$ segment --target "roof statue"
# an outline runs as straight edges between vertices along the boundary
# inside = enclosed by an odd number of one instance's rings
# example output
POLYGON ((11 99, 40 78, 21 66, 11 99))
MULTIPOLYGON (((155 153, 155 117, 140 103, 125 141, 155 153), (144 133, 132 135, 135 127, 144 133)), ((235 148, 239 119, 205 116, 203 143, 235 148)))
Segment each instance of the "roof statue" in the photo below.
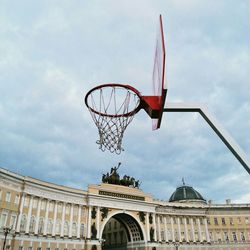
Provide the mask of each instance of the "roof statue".
POLYGON ((129 175, 124 175, 123 178, 120 178, 118 171, 117 171, 121 165, 121 162, 119 162, 117 166, 111 168, 110 172, 106 172, 108 173, 102 175, 102 183, 105 183, 119 185, 136 188, 139 188, 141 184, 141 182, 133 177, 127 176, 129 175))

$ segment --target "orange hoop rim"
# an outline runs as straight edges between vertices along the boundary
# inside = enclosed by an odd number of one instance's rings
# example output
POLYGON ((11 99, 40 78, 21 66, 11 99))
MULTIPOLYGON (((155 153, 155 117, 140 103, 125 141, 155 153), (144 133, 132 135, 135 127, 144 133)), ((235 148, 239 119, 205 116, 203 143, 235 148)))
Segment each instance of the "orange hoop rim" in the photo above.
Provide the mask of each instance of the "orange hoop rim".
POLYGON ((115 118, 122 117, 127 117, 131 116, 135 114, 142 108, 141 104, 142 100, 142 97, 139 91, 135 88, 131 86, 126 84, 113 83, 110 83, 106 84, 102 84, 95 87, 88 91, 85 97, 85 104, 89 110, 90 110, 96 114, 103 116, 115 118), (88 100, 90 95, 97 90, 101 90, 103 88, 107 88, 105 87, 123 88, 131 91, 135 93, 137 96, 139 100, 139 104, 131 111, 123 114, 109 114, 98 111, 89 106, 88 100))

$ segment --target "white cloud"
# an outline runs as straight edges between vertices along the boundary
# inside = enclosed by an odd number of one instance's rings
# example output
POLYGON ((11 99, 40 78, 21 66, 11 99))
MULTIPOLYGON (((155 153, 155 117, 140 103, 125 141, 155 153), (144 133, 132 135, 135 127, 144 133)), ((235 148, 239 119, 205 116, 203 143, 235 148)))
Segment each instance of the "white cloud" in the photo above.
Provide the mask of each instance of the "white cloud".
POLYGON ((248 183, 249 176, 215 135, 201 117, 191 114, 164 114, 161 131, 151 132, 151 121, 143 111, 137 114, 132 124, 128 127, 123 140, 125 151, 119 156, 100 152, 95 142, 98 138, 97 130, 84 104, 83 97, 88 90, 98 84, 112 81, 131 84, 144 94, 150 94, 156 25, 159 13, 163 14, 167 54, 167 77, 169 89, 167 101, 186 101, 206 103, 210 110, 243 148, 250 155, 250 143, 248 133, 250 126, 247 118, 250 114, 249 94, 249 65, 248 16, 247 11, 249 7, 246 2, 236 3, 201 1, 136 1, 132 3, 111 1, 97 2, 40 1, 36 4, 18 4, 15 10, 6 1, 1 16, 0 43, 0 89, 1 93, 0 108, 1 129, 0 156, 0 164, 11 170, 61 184, 84 188, 90 183, 99 182, 98 177, 120 161, 123 163, 121 171, 142 180, 142 189, 162 199, 168 199, 183 177, 206 197, 222 202, 227 198, 243 202, 249 202, 249 196, 241 183, 248 183))

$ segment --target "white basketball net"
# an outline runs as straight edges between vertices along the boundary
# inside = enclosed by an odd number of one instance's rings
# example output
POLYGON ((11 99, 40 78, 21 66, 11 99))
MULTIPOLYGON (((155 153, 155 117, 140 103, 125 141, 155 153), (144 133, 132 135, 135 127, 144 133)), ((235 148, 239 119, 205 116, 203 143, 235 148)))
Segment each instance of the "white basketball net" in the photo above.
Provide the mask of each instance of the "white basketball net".
POLYGON ((129 89, 123 87, 117 86, 106 86, 101 88, 97 89, 90 93, 88 100, 89 110, 92 117, 98 129, 99 135, 99 140, 96 141, 102 151, 108 150, 112 153, 120 154, 124 150, 122 147, 122 141, 124 132, 128 125, 133 119, 134 116, 137 111, 136 110, 140 103, 140 99, 136 93, 129 89))

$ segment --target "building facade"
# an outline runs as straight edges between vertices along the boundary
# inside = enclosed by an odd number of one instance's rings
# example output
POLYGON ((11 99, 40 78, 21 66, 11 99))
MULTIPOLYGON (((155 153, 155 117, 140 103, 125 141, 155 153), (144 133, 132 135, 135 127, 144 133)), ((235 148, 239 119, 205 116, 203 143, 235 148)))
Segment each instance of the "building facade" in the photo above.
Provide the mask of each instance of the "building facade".
POLYGON ((155 200, 150 194, 143 192, 135 182, 130 186, 124 178, 118 182, 112 178, 112 171, 108 181, 103 176, 103 182, 98 185, 89 185, 86 191, 63 186, 24 176, 0 168, 0 249, 5 244, 5 250, 79 250, 112 249, 144 249, 148 250, 161 249, 176 249, 180 246, 188 249, 193 246, 201 246, 209 249, 215 246, 238 246, 244 249, 250 249, 250 204, 232 204, 229 200, 224 204, 214 204, 205 201, 201 195, 193 188, 184 184, 176 189, 168 201, 155 200))

